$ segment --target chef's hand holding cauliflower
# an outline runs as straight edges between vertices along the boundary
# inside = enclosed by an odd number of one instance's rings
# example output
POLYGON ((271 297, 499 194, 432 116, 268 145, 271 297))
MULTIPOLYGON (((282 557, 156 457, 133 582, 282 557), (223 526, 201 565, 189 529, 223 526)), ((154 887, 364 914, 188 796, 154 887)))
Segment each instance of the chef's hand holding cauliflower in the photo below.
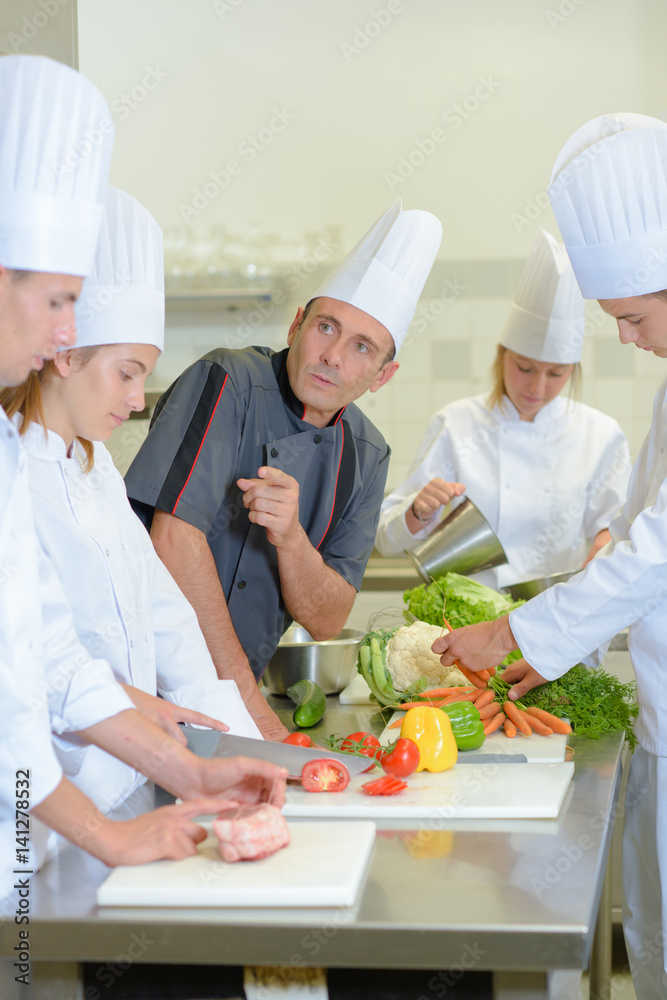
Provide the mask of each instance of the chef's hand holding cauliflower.
POLYGON ((393 630, 381 630, 367 634, 359 650, 358 670, 366 680, 377 701, 382 705, 394 703, 398 699, 433 687, 452 686, 465 686, 468 682, 456 667, 443 667, 438 656, 431 651, 432 643, 443 633, 441 627, 418 620, 409 625, 393 630))

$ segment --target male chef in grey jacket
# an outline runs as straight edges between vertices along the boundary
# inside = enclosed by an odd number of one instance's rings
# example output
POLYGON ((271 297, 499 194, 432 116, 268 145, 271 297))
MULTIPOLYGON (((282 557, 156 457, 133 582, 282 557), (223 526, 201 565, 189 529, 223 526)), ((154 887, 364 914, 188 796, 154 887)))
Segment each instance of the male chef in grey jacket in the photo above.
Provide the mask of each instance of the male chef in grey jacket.
POLYGON ((256 685, 286 628, 295 619, 317 640, 332 638, 345 625, 373 546, 390 451, 382 436, 352 401, 387 384, 399 366, 393 358, 405 335, 442 238, 441 224, 428 212, 402 210, 399 201, 386 212, 325 281, 305 309, 299 308, 287 336, 288 349, 275 353, 265 347, 214 350, 187 369, 159 401, 148 436, 125 477, 130 500, 151 533, 157 551, 196 610, 219 676, 235 680, 264 737, 281 740, 287 732, 268 706, 256 685))

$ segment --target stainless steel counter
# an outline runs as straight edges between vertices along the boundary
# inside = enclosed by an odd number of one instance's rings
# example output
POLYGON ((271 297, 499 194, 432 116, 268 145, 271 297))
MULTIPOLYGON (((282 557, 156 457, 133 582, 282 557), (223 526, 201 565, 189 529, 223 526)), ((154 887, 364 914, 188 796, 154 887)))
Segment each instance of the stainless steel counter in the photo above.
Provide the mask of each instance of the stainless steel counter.
MULTIPOLYGON (((560 816, 555 820, 434 821, 415 823, 379 822, 373 857, 359 903, 350 910, 276 909, 258 910, 152 909, 97 909, 94 891, 108 872, 104 865, 70 846, 32 880, 30 946, 36 987, 60 974, 60 985, 48 992, 49 1000, 66 1000, 77 995, 78 963, 111 961, 135 944, 136 962, 237 965, 302 963, 309 966, 446 970, 457 967, 493 970, 496 998, 546 996, 546 969, 583 969, 588 965, 600 897, 603 890, 611 830, 620 785, 621 736, 595 741, 573 738, 575 775, 560 816)), ((383 728, 370 707, 339 705, 337 697, 329 696, 326 716, 317 728, 323 734, 383 728)), ((18 929, 10 914, 0 927, 0 956, 10 956, 18 942, 18 929)), ((212 751, 211 733, 191 730, 192 742, 205 755, 212 751)), ((294 707, 287 698, 267 699, 286 721, 294 707)), ((608 959, 603 956, 601 976, 608 959)))

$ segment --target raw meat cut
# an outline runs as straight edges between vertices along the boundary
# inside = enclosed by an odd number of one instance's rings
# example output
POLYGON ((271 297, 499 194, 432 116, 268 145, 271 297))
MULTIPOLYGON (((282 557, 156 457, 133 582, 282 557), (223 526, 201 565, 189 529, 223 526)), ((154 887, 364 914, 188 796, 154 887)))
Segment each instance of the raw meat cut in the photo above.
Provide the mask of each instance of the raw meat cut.
POLYGON ((290 840, 289 828, 280 810, 276 807, 267 803, 256 805, 248 805, 231 808, 220 813, 212 825, 219 842, 219 849, 222 859, 228 862, 235 862, 241 860, 256 860, 267 856, 288 845, 290 840))

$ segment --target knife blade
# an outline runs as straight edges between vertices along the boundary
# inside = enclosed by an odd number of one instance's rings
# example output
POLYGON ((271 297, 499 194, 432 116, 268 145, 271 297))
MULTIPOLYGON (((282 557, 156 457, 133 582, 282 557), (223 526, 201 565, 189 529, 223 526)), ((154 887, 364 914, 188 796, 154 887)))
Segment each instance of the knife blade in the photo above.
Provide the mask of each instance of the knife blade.
POLYGON ((344 764, 351 775, 362 773, 370 764, 369 758, 331 751, 318 747, 302 747, 295 745, 259 740, 226 733, 221 733, 216 747, 211 756, 218 757, 245 756, 265 760, 288 769, 291 776, 299 776, 304 765, 309 760, 326 758, 337 760, 344 764))

